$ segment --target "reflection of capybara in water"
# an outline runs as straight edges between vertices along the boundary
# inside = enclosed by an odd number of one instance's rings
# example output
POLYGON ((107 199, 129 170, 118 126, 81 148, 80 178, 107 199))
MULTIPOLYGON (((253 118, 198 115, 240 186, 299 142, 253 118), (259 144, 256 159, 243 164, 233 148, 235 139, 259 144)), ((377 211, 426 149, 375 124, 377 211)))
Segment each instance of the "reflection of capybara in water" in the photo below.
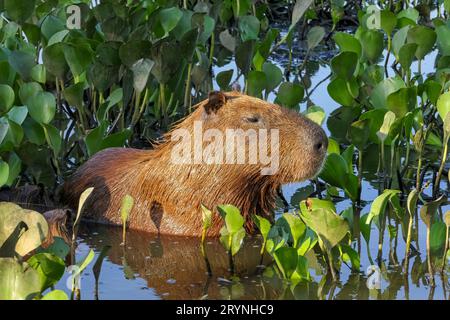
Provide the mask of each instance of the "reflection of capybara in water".
MULTIPOLYGON (((231 276, 228 254, 216 238, 206 244, 206 253, 209 260, 212 276, 208 276, 206 264, 199 247, 201 242, 198 238, 174 236, 159 236, 137 231, 128 231, 127 236, 127 243, 126 247, 120 245, 122 241, 121 230, 117 228, 93 226, 85 223, 80 230, 80 235, 89 234, 83 241, 96 251, 100 251, 104 245, 111 245, 107 258, 113 264, 126 266, 128 277, 130 273, 146 280, 148 287, 154 289, 156 293, 166 299, 198 299, 205 295, 210 299, 222 299, 227 297, 222 295, 228 290, 221 291, 221 286, 233 290, 230 282, 231 276), (97 235, 92 235, 95 231, 97 235)), ((280 293, 274 287, 263 282, 263 278, 256 275, 264 270, 257 268, 261 260, 260 251, 261 242, 259 237, 248 237, 244 242, 241 249, 234 257, 234 269, 235 275, 240 277, 241 283, 246 284, 240 299, 269 298, 277 298, 280 293), (265 288, 260 287, 265 284, 265 288)), ((104 263, 101 277, 101 281, 106 282, 110 281, 104 263)), ((266 255, 263 263, 267 265, 271 259, 266 255)), ((105 298, 100 293, 100 298, 105 298)))
MULTIPOLYGON (((253 231, 251 215, 256 214, 270 217, 275 204, 277 191, 281 184, 303 180, 313 177, 321 167, 327 148, 327 139, 323 130, 313 122, 297 113, 259 99, 233 92, 229 93, 213 92, 206 101, 201 102, 193 113, 177 125, 174 129, 184 129, 195 141, 181 144, 180 130, 172 130, 165 136, 165 141, 155 146, 154 150, 141 150, 126 148, 113 148, 101 151, 80 167, 64 186, 62 199, 74 208, 80 195, 88 187, 96 188, 86 204, 84 218, 98 222, 121 225, 119 210, 122 198, 129 193, 135 200, 135 205, 129 217, 129 228, 161 233, 197 236, 201 234, 202 222, 200 204, 213 208, 220 204, 232 204, 241 209, 245 217, 247 231, 253 231), (227 161, 230 152, 239 152, 251 149, 251 132, 257 132, 256 137, 261 137, 261 129, 266 129, 266 144, 262 147, 262 138, 258 143, 260 160, 252 162, 249 151, 243 163, 227 161), (189 150, 190 155, 197 152, 195 131, 199 123, 201 124, 200 161, 193 155, 190 163, 174 161, 173 153, 175 149, 189 150), (225 138, 230 129, 237 133, 233 139, 244 141, 242 147, 231 150, 227 140, 222 155, 207 146, 221 144, 215 133, 222 133, 225 138), (261 173, 273 164, 263 163, 261 153, 272 159, 277 166, 270 175, 261 173), (217 156, 222 156, 222 164, 217 156), (207 137, 206 131, 213 134, 207 137)), ((218 236, 222 223, 221 218, 216 214, 208 235, 218 236)))

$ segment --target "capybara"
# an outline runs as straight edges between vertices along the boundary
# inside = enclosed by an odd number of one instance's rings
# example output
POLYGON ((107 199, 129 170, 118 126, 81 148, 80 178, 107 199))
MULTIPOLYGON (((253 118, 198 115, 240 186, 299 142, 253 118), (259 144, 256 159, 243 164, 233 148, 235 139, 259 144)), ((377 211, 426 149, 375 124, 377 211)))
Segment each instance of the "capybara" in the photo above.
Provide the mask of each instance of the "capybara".
POLYGON ((209 98, 198 104, 193 112, 166 134, 162 142, 156 144, 152 150, 141 150, 129 148, 112 148, 100 151, 78 169, 64 185, 61 200, 73 208, 77 208, 79 195, 90 186, 95 188, 85 205, 83 217, 88 220, 109 224, 121 225, 120 207, 123 197, 128 194, 134 198, 134 206, 128 220, 129 228, 164 234, 200 236, 202 231, 202 221, 201 204, 215 211, 208 236, 218 236, 224 221, 216 211, 216 205, 231 204, 239 208, 245 219, 245 227, 248 233, 255 231, 251 215, 256 214, 272 219, 278 189, 282 184, 304 180, 314 177, 322 167, 328 144, 326 134, 320 126, 296 112, 265 101, 236 92, 215 92, 209 94, 209 98), (253 137, 260 138, 259 161, 249 154, 239 163, 239 154, 233 159, 233 154, 250 149, 253 137), (272 167, 268 169, 267 161, 263 163, 261 144, 264 130, 269 131, 264 153, 273 156, 272 167), (219 133, 227 138, 231 129, 236 146, 227 143, 223 150, 211 147, 224 145, 219 133), (201 143, 196 143, 195 133, 202 135, 201 143), (194 141, 182 138, 184 133, 194 137, 194 141), (189 157, 173 157, 187 152, 189 157), (238 139, 245 142, 239 146, 238 139))

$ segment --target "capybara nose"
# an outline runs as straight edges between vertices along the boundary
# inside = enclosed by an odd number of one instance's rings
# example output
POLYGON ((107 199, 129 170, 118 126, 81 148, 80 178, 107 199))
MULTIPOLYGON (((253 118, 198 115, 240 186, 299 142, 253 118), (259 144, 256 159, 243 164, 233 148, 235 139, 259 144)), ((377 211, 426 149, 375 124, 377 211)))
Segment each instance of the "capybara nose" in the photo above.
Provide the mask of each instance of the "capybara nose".
POLYGON ((324 131, 320 128, 317 133, 313 144, 313 151, 316 153, 321 154, 326 152, 328 145, 328 140, 326 135, 324 131))

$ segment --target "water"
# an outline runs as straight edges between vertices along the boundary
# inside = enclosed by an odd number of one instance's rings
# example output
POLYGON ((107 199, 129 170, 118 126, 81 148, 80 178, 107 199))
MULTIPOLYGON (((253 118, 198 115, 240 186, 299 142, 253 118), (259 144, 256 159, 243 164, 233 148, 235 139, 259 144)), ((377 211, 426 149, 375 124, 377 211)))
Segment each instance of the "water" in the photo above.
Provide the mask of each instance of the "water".
MULTIPOLYGON (((83 274, 81 281, 81 299, 132 299, 349 299, 449 299, 449 266, 443 274, 435 273, 436 287, 431 287, 426 261, 426 227, 420 220, 419 229, 418 254, 411 256, 409 266, 409 275, 405 275, 402 271, 405 248, 405 243, 401 235, 402 231, 399 224, 397 245, 391 240, 386 230, 382 259, 378 263, 381 274, 381 290, 369 289, 367 285, 368 276, 366 270, 371 265, 367 253, 369 249, 373 258, 377 257, 379 230, 372 224, 371 238, 367 249, 365 241, 361 239, 361 272, 352 272, 350 268, 343 263, 340 273, 340 281, 334 284, 324 278, 325 266, 320 255, 309 254, 308 259, 313 280, 293 286, 279 278, 276 274, 269 256, 264 256, 262 262, 259 254, 261 243, 260 237, 247 238, 242 249, 235 257, 235 275, 232 276, 227 255, 218 240, 210 239, 206 246, 206 250, 213 274, 208 276, 205 261, 199 249, 199 240, 190 238, 159 236, 128 230, 126 247, 121 246, 122 236, 120 228, 92 225, 84 225, 80 232, 76 254, 78 262, 92 248, 98 255, 105 244, 112 247, 103 263, 97 293, 94 275, 90 265, 83 274)), ((326 89, 329 81, 320 82, 330 74, 329 67, 320 63, 318 70, 311 78, 312 88, 319 84, 311 96, 312 102, 325 109, 327 116, 339 105, 329 97, 326 89)), ((361 215, 369 212, 371 201, 379 195, 373 175, 369 175, 365 172, 362 197, 364 205, 361 215)), ((298 208, 298 202, 291 200, 297 190, 309 184, 305 182, 291 184, 283 186, 283 193, 293 209, 298 208)), ((429 55, 422 65, 424 73, 432 72, 436 52, 429 55)), ((352 205, 348 199, 336 203, 338 213, 352 205)), ((69 275, 67 273, 57 287, 69 293, 66 282, 69 275)), ((234 62, 215 70, 216 73, 225 70, 233 69, 237 72, 234 62)), ((276 64, 283 68, 282 51, 276 64)), ((443 213, 450 209, 449 205, 441 207, 443 213)), ((412 70, 417 70, 417 61, 412 64, 412 70)), ((441 187, 446 188, 448 183, 444 180, 441 187)), ((273 100, 275 96, 270 96, 268 100, 273 100)), ((429 195, 432 190, 425 190, 429 195)), ((277 214, 283 212, 278 208, 277 214)), ((334 53, 328 50, 326 54, 334 53)), ((426 176, 429 181, 432 176, 426 176)))

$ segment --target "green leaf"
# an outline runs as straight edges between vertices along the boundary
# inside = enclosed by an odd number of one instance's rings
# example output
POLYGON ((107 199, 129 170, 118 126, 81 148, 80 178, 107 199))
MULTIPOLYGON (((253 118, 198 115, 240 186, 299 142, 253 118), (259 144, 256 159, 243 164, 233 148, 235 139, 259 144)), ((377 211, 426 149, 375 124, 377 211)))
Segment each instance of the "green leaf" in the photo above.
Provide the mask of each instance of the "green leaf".
POLYGON ((37 253, 48 253, 52 255, 56 256, 62 259, 63 260, 65 260, 66 256, 69 254, 70 248, 63 238, 59 237, 54 237, 52 243, 47 247, 45 248, 41 248, 43 247, 38 248, 37 253))
POLYGON ((360 120, 353 122, 349 128, 348 133, 349 138, 350 142, 360 150, 363 150, 367 144, 369 136, 370 130, 369 121, 371 120, 366 119, 364 120, 360 120))
POLYGON ((362 49, 361 44, 359 40, 354 37, 354 36, 344 32, 337 32, 333 34, 333 39, 337 45, 338 45, 341 52, 353 52, 357 54, 359 59, 360 55, 361 57, 362 49))
POLYGON ((41 300, 69 300, 68 296, 67 295, 64 291, 60 290, 53 290, 43 296, 41 300))
POLYGON ((265 74, 266 78, 266 88, 265 86, 266 93, 275 90, 280 84, 283 78, 283 75, 281 69, 274 64, 270 62, 265 62, 263 65, 262 69, 265 74))
POLYGON ((402 88, 394 92, 387 96, 387 106, 390 111, 394 112, 397 118, 401 118, 406 115, 409 111, 411 111, 415 108, 417 101, 417 91, 416 87, 410 87, 406 88, 402 88))
POLYGON ((46 70, 43 64, 36 64, 31 70, 31 75, 30 73, 32 80, 33 80, 43 84, 47 83, 46 82, 46 70))
POLYGON ((63 91, 64 97, 70 106, 73 106, 79 109, 83 108, 84 91, 85 87, 85 83, 81 82, 72 85, 68 87, 63 91))
POLYGON ((327 150, 327 154, 329 154, 334 153, 339 155, 340 153, 340 148, 339 144, 336 140, 332 138, 328 138, 329 141, 327 150))
POLYGON ((369 215, 370 214, 366 214, 360 217, 360 227, 361 233, 367 244, 369 244, 370 240, 371 228, 371 221, 368 221, 369 215))
POLYGON ((428 27, 420 25, 416 25, 418 26, 411 27, 408 31, 407 35, 407 39, 408 43, 413 43, 417 44, 417 47, 415 55, 417 59, 421 60, 431 51, 435 43, 437 36, 434 30, 428 27))
POLYGON ((67 63, 74 77, 78 77, 86 71, 89 65, 93 59, 93 51, 88 43, 81 42, 76 44, 66 43, 63 47, 63 51, 65 60, 67 63))
POLYGON ((334 73, 339 77, 343 79, 348 80, 352 77, 356 69, 358 61, 358 57, 356 53, 348 51, 349 52, 342 52, 336 56, 331 60, 331 68, 334 73))
POLYGON ((299 257, 296 249, 291 247, 281 247, 274 252, 273 256, 278 267, 282 273, 285 279, 290 279, 293 274, 297 268, 298 262, 299 261, 298 257, 299 257))
POLYGON ((266 75, 264 72, 260 71, 255 71, 253 70, 248 73, 247 78, 248 87, 247 90, 248 94, 254 96, 258 97, 261 96, 262 91, 266 88, 266 75))
POLYGON ((0 114, 2 113, 6 113, 13 105, 15 97, 14 91, 9 85, 1 84, 0 85, 0 114))
POLYGON ((219 205, 217 208, 220 214, 225 221, 225 224, 227 229, 230 233, 234 233, 236 232, 243 227, 244 223, 244 219, 241 214, 239 210, 239 209, 232 205, 219 205))
POLYGON ((12 152, 9 157, 8 162, 9 171, 7 180, 5 184, 7 186, 11 187, 19 175, 21 171, 22 166, 22 162, 15 152, 12 152))
POLYGON ((427 227, 427 228, 431 228, 433 221, 432 221, 435 214, 442 203, 446 201, 447 198, 443 194, 442 196, 435 200, 425 203, 420 209, 420 216, 423 221, 427 227))
POLYGON ((411 218, 412 217, 413 217, 415 212, 418 198, 419 198, 419 194, 416 189, 414 189, 408 194, 407 201, 407 210, 411 218))
POLYGON ((361 33, 359 41, 364 45, 362 46, 363 56, 372 63, 376 63, 380 57, 383 51, 384 47, 384 40, 383 33, 377 30, 365 30, 361 33))
POLYGON ((444 221, 448 229, 450 226, 450 210, 446 212, 444 217, 444 221))
POLYGON ((397 190, 385 189, 382 194, 377 197, 372 203, 370 210, 369 215, 367 219, 366 224, 370 223, 374 217, 377 217, 384 214, 386 207, 387 204, 390 199, 400 193, 401 192, 397 190))
POLYGON ((0 84, 6 84, 12 86, 16 77, 16 72, 12 67, 7 60, 5 61, 0 61, 0 84))
POLYGON ((446 25, 443 25, 436 28, 435 31, 437 35, 437 42, 440 53, 443 56, 450 56, 450 27, 446 25))
POLYGON ((397 60, 398 60, 399 54, 400 49, 403 47, 406 41, 408 32, 410 28, 410 26, 408 25, 404 27, 399 29, 394 35, 392 39, 392 49, 397 60))
POLYGON ((377 85, 373 90, 370 96, 370 101, 375 108, 387 108, 387 97, 392 93, 397 91, 402 88, 405 88, 405 84, 401 78, 396 77, 394 78, 389 78, 384 80, 377 85))
POLYGON ((242 246, 243 240, 245 237, 246 233, 244 228, 242 228, 240 229, 232 235, 232 243, 231 252, 232 256, 236 255, 242 246))
POLYGON ((409 70, 410 67, 413 61, 415 56, 415 52, 416 52, 418 47, 416 43, 407 43, 401 47, 398 53, 398 60, 400 64, 404 70, 409 70))
POLYGON ((148 59, 141 59, 137 61, 136 61, 131 68, 131 69, 133 73, 133 85, 135 89, 139 93, 143 91, 146 86, 152 67, 153 69, 154 63, 152 60, 148 59))
POLYGON ((67 63, 64 54, 65 43, 55 43, 55 44, 48 46, 44 48, 42 57, 44 66, 48 72, 61 79, 64 79, 65 75, 69 71, 69 67, 67 63))
POLYGON ((383 123, 378 132, 376 133, 380 141, 384 142, 388 136, 391 128, 396 118, 395 114, 391 111, 389 111, 385 113, 383 123))
POLYGON ((90 187, 83 191, 83 192, 80 196, 79 200, 77 213, 76 218, 73 224, 72 241, 75 241, 77 236, 79 225, 81 221, 81 216, 83 209, 85 203, 94 190, 94 187, 90 187))
POLYGON ((42 124, 42 126, 44 130, 45 137, 48 144, 54 151, 58 155, 61 149, 62 141, 62 139, 60 133, 60 131, 55 127, 51 125, 47 124, 42 124))
POLYGON ((437 107, 438 113, 442 120, 444 121, 447 115, 450 111, 450 92, 445 92, 438 98, 437 103, 437 107))
POLYGON ((34 56, 26 52, 18 51, 13 51, 9 56, 8 61, 11 66, 21 77, 25 81, 29 81, 31 77, 31 72, 32 68, 36 65, 34 56))
POLYGON ((430 250, 432 255, 437 256, 442 256, 444 252, 443 251, 446 239, 446 235, 447 227, 445 223, 441 221, 437 221, 432 224, 430 231, 430 250))
POLYGON ((0 159, 0 187, 6 184, 8 180, 9 174, 9 164, 0 159))
POLYGON ((380 13, 381 27, 385 33, 389 36, 390 36, 396 25, 397 19, 396 15, 392 12, 389 10, 382 10, 380 13))
POLYGON ((255 224, 259 230, 264 240, 264 242, 266 242, 271 228, 271 223, 266 219, 262 217, 257 215, 253 215, 252 218, 255 224))
POLYGON ((290 232, 292 236, 293 240, 293 247, 296 248, 299 246, 299 242, 304 235, 306 231, 306 227, 305 225, 299 217, 292 214, 286 213, 284 213, 282 217, 286 220, 290 228, 290 232))
POLYGON ((304 96, 304 88, 300 85, 296 83, 285 82, 280 85, 278 91, 276 101, 282 105, 289 108, 294 108, 300 103, 304 96))
POLYGON ((348 167, 347 163, 342 156, 334 153, 330 153, 327 157, 324 165, 322 170, 319 175, 321 179, 330 184, 338 187, 343 188, 345 184, 345 177, 348 173, 348 167))
POLYGON ((0 258, 0 300, 26 300, 24 299, 32 300, 40 291, 41 283, 37 271, 25 264, 20 264, 12 258, 0 258))
POLYGON ((216 77, 216 81, 219 86, 221 90, 226 91, 229 87, 233 74, 233 69, 231 69, 229 70, 223 71, 217 74, 216 77))
POLYGON ((159 12, 159 16, 161 24, 165 32, 168 33, 174 29, 175 28, 182 17, 183 13, 180 9, 176 7, 175 7, 163 9, 159 12))
POLYGON ((289 31, 293 30, 296 25, 313 2, 313 0, 297 0, 292 10, 292 15, 291 24, 289 28, 289 31))
POLYGON ((360 257, 358 253, 353 249, 349 246, 345 244, 341 244, 340 247, 342 251, 342 260, 348 263, 349 261, 352 265, 352 269, 358 271, 359 271, 360 267, 360 257))
POLYGON ((21 1, 13 0, 4 0, 4 8, 11 19, 21 23, 25 21, 30 18, 34 11, 36 0, 19 0, 21 1))
POLYGON ((62 30, 58 32, 57 32, 54 34, 52 36, 49 40, 47 44, 49 46, 50 46, 56 43, 62 42, 67 35, 68 35, 69 31, 70 30, 62 30))
POLYGON ((49 124, 55 115, 56 109, 56 101, 55 97, 52 93, 48 92, 38 92, 32 99, 28 99, 28 105, 27 105, 30 116, 37 122, 43 124, 49 124))
POLYGON ((235 55, 236 64, 243 73, 246 74, 250 71, 250 69, 252 62, 254 51, 254 41, 251 40, 243 42, 237 47, 235 55))
POLYGON ((15 252, 22 257, 33 250, 40 246, 42 242, 46 239, 48 232, 48 225, 44 217, 40 214, 34 211, 23 209, 17 205, 5 202, 0 202, 0 248, 21 221, 22 221, 27 225, 27 229, 19 238, 15 246, 15 252))
POLYGON ((326 115, 324 110, 321 107, 317 106, 311 106, 303 113, 306 117, 314 122, 319 125, 322 125, 326 115))
POLYGON ((74 272, 73 277, 77 277, 76 276, 81 274, 84 270, 92 261, 95 256, 95 253, 91 248, 87 255, 83 258, 81 262, 76 265, 80 268, 74 272))
POLYGON ((325 35, 325 30, 323 27, 319 26, 313 26, 308 32, 307 36, 307 40, 308 50, 310 50, 314 48, 321 42, 325 35))
POLYGON ((19 91, 19 95, 21 102, 25 105, 27 105, 30 98, 32 98, 38 93, 43 91, 41 85, 35 82, 31 82, 29 83, 25 83, 21 85, 19 91))
POLYGON ((55 16, 50 14, 45 17, 44 18, 41 25, 41 32, 44 37, 48 40, 56 33, 65 29, 66 25, 65 24, 62 20, 55 16))
POLYGON ((308 210, 301 212, 301 216, 306 225, 316 232, 323 242, 328 250, 330 250, 338 244, 344 237, 349 231, 349 226, 346 220, 341 217, 331 210, 323 208, 308 210))
POLYGON ((212 218, 213 214, 212 211, 202 204, 201 205, 202 216, 203 230, 205 230, 209 229, 212 224, 212 218))
POLYGON ((41 284, 41 291, 43 291, 50 287, 55 285, 59 281, 63 275, 65 270, 65 264, 63 260, 57 256, 47 253, 39 253, 32 256, 27 262, 30 266, 38 272, 41 284))
POLYGON ((344 106, 350 106, 353 104, 354 100, 353 96, 350 93, 348 89, 347 83, 344 79, 340 78, 336 78, 332 80, 331 80, 327 87, 328 94, 329 94, 331 98, 340 104, 344 106))
POLYGON ((247 16, 242 16, 238 18, 239 27, 241 38, 243 42, 250 40, 259 40, 258 36, 260 28, 260 22, 257 17, 256 17, 252 15, 245 15, 247 16))
POLYGON ((134 199, 133 197, 129 195, 125 195, 122 200, 120 211, 122 222, 123 225, 126 225, 127 222, 131 211, 134 205, 134 199))
POLYGON ((219 38, 220 42, 225 48, 231 52, 234 52, 236 48, 236 40, 230 33, 228 29, 226 29, 219 34, 219 38))
POLYGON ((309 211, 317 209, 325 209, 333 211, 336 211, 336 208, 332 201, 315 198, 308 198, 305 200, 301 201, 300 206, 301 211, 309 211))

